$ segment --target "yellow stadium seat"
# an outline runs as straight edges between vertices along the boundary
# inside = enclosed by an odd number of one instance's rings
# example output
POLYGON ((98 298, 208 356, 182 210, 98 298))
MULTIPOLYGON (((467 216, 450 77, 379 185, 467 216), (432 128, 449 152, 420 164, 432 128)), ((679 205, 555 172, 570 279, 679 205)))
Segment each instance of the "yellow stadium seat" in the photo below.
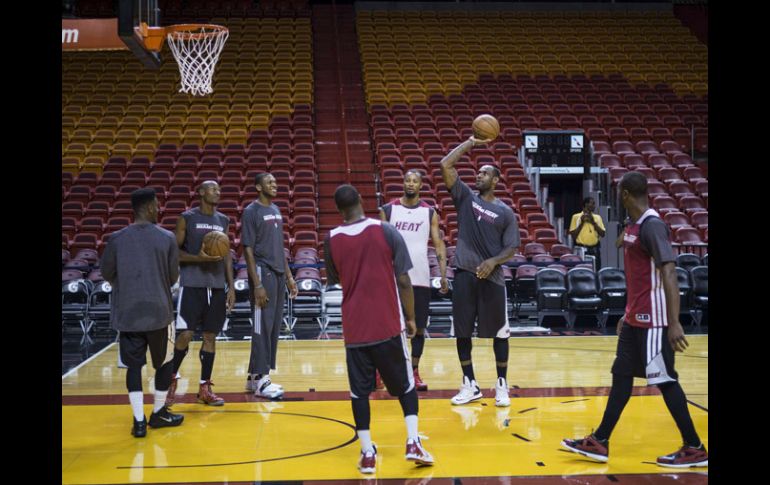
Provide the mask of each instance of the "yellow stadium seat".
POLYGON ((228 144, 246 144, 248 137, 248 130, 241 128, 235 128, 233 129, 229 129, 226 133, 226 139, 228 144))
POLYGON ((169 128, 168 129, 168 124, 161 134, 160 144, 172 144, 181 145, 183 137, 181 129, 169 128))
POLYGON ((211 128, 206 131, 205 136, 205 144, 214 144, 225 145, 227 139, 226 134, 226 130, 223 128, 211 128))
POLYGON ((103 168, 105 161, 106 157, 96 156, 89 156, 84 159, 80 169, 81 172, 92 172, 100 174, 103 172, 103 168))

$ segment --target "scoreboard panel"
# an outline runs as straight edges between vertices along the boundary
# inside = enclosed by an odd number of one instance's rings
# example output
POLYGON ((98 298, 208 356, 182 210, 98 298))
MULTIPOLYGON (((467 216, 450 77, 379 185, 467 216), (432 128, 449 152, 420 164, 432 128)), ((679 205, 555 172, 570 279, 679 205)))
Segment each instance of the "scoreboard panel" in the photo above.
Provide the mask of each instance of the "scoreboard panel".
POLYGON ((523 132, 525 156, 532 160, 533 167, 585 167, 588 160, 588 150, 584 130, 527 130, 523 132))

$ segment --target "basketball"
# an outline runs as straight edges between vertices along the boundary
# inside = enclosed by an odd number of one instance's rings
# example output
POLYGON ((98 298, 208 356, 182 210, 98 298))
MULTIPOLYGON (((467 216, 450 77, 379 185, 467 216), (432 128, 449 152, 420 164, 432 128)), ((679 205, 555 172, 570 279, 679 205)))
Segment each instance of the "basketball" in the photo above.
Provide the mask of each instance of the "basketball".
POLYGON ((479 116, 474 120, 472 125, 474 136, 475 138, 483 140, 493 140, 498 137, 500 130, 499 124, 496 118, 489 114, 484 114, 479 116))
POLYGON ((230 245, 229 237, 221 231, 211 231, 206 234, 203 239, 203 248, 205 253, 210 256, 215 256, 224 257, 229 253, 230 245))

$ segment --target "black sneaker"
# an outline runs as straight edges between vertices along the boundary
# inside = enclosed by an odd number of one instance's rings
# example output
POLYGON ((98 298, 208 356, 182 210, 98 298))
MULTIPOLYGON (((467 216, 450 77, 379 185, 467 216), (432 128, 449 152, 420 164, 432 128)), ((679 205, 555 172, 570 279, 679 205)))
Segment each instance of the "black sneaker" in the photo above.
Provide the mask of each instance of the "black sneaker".
POLYGON ((184 419, 184 416, 180 414, 175 414, 170 412, 167 406, 164 406, 157 412, 152 413, 149 422, 149 426, 152 428, 168 427, 181 425, 184 419))
POLYGON ((134 437, 140 438, 141 437, 145 437, 147 433, 147 421, 144 416, 142 421, 137 421, 134 417, 131 433, 134 437))

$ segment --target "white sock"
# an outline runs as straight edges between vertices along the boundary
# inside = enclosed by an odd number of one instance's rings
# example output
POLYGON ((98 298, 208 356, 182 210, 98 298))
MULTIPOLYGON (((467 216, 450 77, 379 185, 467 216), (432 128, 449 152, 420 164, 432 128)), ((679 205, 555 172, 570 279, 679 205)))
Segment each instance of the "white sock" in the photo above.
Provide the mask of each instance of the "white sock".
POLYGON ((154 396, 154 405, 153 412, 156 413, 165 405, 166 397, 167 399, 168 390, 164 391, 160 391, 156 390, 154 396))
POLYGON ((361 448, 362 452, 366 453, 368 451, 373 451, 373 447, 370 430, 357 430, 357 434, 361 443, 361 448))
POLYGON ((407 428, 408 439, 411 440, 416 441, 419 439, 418 430, 418 415, 409 415, 405 416, 405 420, 407 428))
POLYGON ((134 417, 137 421, 142 421, 145 419, 144 415, 143 404, 143 393, 140 391, 136 391, 132 392, 129 392, 129 398, 132 410, 134 417))
POLYGON ((202 380, 200 380, 199 383, 200 384, 202 385, 203 384, 207 382, 208 381, 202 380))

